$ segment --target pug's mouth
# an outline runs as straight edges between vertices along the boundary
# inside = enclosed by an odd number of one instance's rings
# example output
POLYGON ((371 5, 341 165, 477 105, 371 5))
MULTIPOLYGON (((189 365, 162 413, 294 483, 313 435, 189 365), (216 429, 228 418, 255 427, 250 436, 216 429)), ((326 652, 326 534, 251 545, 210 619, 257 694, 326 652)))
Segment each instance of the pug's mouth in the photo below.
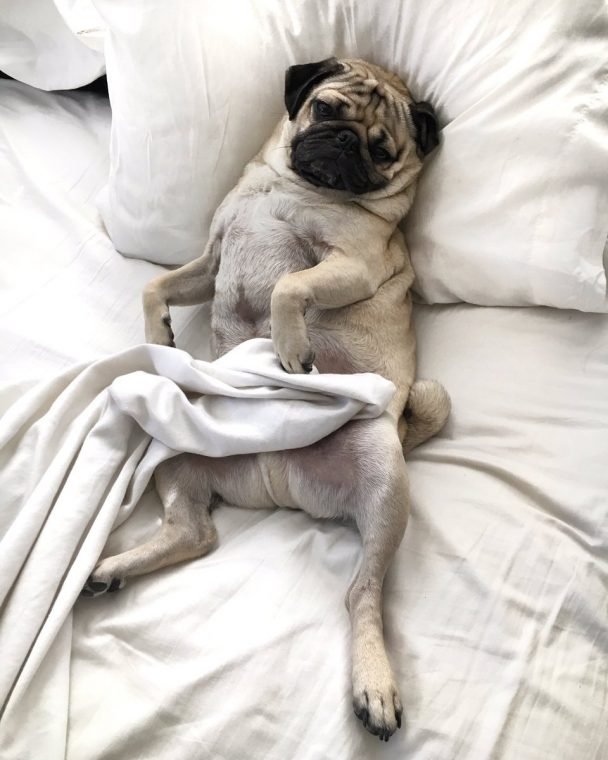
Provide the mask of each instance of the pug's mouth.
POLYGON ((307 164, 302 162, 298 165, 294 163, 294 167, 297 173, 303 178, 315 186, 339 190, 352 190, 347 185, 337 166, 334 163, 333 167, 322 160, 317 160, 307 164))
POLYGON ((349 192, 355 194, 363 194, 379 189, 385 185, 384 178, 370 177, 361 154, 359 143, 355 136, 350 139, 345 139, 346 130, 314 129, 309 128, 295 137, 292 143, 291 155, 292 169, 301 177, 314 186, 349 192))

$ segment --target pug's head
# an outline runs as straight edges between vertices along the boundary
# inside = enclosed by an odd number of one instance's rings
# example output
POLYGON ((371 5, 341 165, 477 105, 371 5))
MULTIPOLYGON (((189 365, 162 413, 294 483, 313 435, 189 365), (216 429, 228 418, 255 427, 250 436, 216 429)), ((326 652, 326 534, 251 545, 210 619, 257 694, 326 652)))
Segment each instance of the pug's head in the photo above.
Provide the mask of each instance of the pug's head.
POLYGON ((312 185, 356 195, 380 194, 384 196, 399 192, 416 178, 424 158, 439 142, 436 117, 429 103, 414 101, 404 83, 396 76, 375 65, 356 59, 340 60, 330 58, 319 62, 291 66, 285 74, 285 102, 290 123, 290 162, 292 170, 312 185))

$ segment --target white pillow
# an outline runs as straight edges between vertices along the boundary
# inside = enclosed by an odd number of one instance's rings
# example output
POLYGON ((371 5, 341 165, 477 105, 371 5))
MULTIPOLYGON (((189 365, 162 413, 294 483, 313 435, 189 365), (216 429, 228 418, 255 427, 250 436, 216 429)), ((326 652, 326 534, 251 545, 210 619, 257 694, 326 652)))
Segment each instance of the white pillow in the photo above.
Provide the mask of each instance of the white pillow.
POLYGON ((2 0, 0 18, 0 70, 17 80, 43 90, 71 89, 90 83, 103 74, 105 70, 102 41, 103 32, 99 16, 89 0, 23 0, 2 0))
POLYGON ((431 302, 463 300, 481 304, 514 305, 539 304, 598 311, 606 309, 606 279, 601 256, 608 231, 608 134, 606 49, 608 26, 604 0, 574 3, 570 0, 352 0, 221 0, 172 0, 94 0, 108 27, 106 57, 113 116, 110 180, 99 205, 113 242, 122 253, 168 264, 181 264, 200 254, 214 210, 283 113, 282 92, 284 70, 289 64, 327 57, 355 55, 375 61, 401 74, 417 97, 434 103, 443 127, 443 142, 425 169, 407 231, 421 295, 431 302))
POLYGON ((588 311, 607 311, 606 278, 602 257, 608 234, 608 9, 604 0, 530 0, 492 2, 493 11, 463 30, 458 18, 458 2, 444 4, 446 28, 459 29, 458 64, 448 55, 430 88, 447 123, 443 130, 444 145, 429 162, 421 178, 414 208, 405 223, 417 278, 417 288, 428 303, 462 301, 485 305, 544 305, 588 311))

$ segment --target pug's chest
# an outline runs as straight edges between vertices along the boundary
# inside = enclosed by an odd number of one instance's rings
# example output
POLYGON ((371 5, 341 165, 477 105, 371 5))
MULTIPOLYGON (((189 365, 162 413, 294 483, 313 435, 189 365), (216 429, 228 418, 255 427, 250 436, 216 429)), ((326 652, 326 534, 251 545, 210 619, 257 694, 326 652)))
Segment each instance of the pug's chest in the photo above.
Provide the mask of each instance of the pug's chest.
POLYGON ((293 211, 278 201, 274 203, 254 202, 242 203, 232 219, 222 227, 220 261, 215 283, 215 293, 212 308, 212 328, 216 355, 220 355, 246 340, 257 337, 270 337, 270 303, 274 286, 282 275, 314 267, 324 256, 327 248, 315 235, 314 227, 298 224, 292 217, 293 211))

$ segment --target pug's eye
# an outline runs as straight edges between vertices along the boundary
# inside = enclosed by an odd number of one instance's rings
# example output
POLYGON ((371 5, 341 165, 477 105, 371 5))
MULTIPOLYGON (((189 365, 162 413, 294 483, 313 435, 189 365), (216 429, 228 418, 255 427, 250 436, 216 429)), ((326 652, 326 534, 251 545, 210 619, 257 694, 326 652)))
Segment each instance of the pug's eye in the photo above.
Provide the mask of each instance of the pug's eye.
POLYGON ((370 152, 374 162, 379 163, 385 163, 392 162, 392 157, 390 153, 384 148, 380 146, 374 146, 370 152))
POLYGON ((330 118, 334 115, 334 111, 333 107, 323 101, 319 100, 313 100, 313 114, 315 118, 320 119, 326 119, 330 118))

